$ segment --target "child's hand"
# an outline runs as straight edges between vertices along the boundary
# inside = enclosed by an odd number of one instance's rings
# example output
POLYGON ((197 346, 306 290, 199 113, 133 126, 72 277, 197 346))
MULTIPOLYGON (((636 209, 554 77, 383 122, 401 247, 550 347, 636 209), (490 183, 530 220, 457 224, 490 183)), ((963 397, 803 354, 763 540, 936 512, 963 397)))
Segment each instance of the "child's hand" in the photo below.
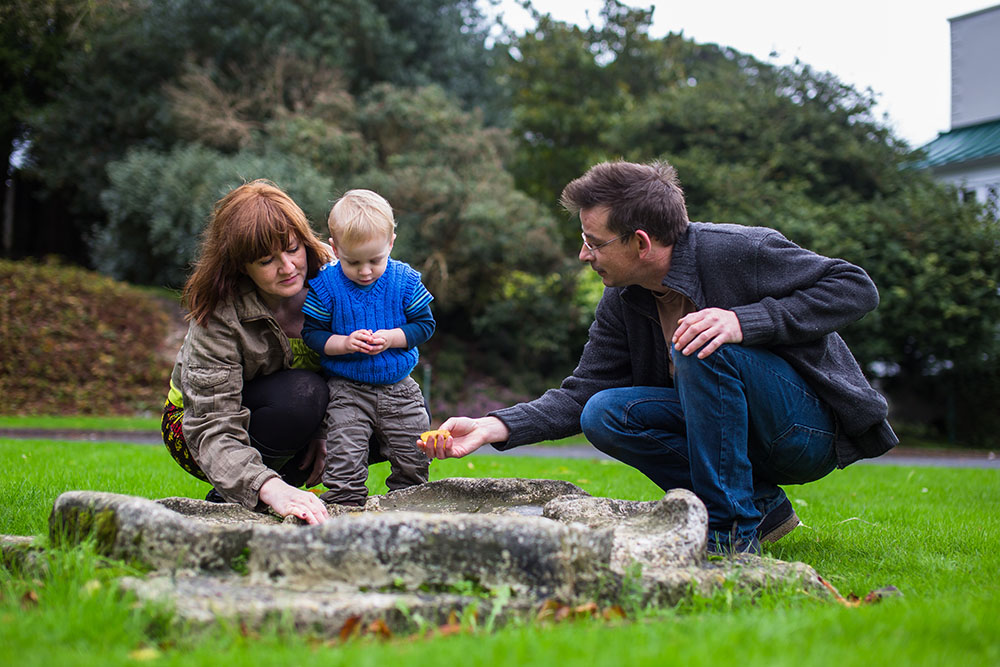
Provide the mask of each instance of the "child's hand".
POLYGON ((368 354, 373 354, 373 333, 369 330, 357 330, 346 337, 345 342, 346 353, 357 352, 368 354))
POLYGON ((372 348, 369 354, 375 355, 380 353, 391 347, 390 331, 386 330, 379 330, 372 333, 370 341, 372 348))

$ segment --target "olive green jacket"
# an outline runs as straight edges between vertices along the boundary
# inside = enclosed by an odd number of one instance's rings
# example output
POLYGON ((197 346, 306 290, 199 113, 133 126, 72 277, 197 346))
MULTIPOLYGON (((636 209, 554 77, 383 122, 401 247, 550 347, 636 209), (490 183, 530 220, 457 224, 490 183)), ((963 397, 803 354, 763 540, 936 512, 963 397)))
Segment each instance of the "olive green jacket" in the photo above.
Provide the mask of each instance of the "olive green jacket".
POLYGON ((260 488, 267 480, 280 475, 264 464, 258 451, 250 445, 248 431, 250 412, 242 404, 243 385, 254 378, 292 367, 293 355, 291 344, 270 311, 260 299, 252 282, 247 278, 234 298, 221 303, 203 326, 192 322, 177 357, 171 376, 172 389, 181 391, 184 411, 182 422, 183 433, 192 457, 220 494, 228 501, 253 509, 258 505, 260 488))

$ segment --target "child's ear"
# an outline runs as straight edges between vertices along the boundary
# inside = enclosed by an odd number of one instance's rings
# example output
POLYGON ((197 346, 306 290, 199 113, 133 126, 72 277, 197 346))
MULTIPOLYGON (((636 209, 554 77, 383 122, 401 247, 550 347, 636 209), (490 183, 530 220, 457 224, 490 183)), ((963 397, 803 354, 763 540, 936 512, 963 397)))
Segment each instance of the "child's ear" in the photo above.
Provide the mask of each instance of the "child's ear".
POLYGON ((339 260, 339 253, 336 245, 333 238, 331 236, 328 240, 330 246, 335 257, 339 260))
POLYGON ((393 246, 396 239, 396 235, 397 234, 393 233, 390 240, 389 245, 389 249, 391 250, 393 246))

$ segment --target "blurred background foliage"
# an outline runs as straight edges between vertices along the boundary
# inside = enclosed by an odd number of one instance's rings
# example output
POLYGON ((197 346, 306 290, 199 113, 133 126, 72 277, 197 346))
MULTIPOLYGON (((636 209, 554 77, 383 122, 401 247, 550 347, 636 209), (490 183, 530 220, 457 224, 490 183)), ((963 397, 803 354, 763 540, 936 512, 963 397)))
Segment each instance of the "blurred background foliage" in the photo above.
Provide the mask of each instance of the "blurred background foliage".
POLYGON ((10 168, 4 198, 3 254, 12 259, 58 255, 71 263, 138 285, 177 287, 183 283, 212 203, 233 186, 254 178, 269 178, 291 193, 323 236, 327 211, 338 195, 353 186, 378 190, 394 205, 399 227, 395 254, 420 270, 435 299, 438 332, 421 353, 433 372, 435 413, 474 412, 534 394, 572 371, 601 292, 600 281, 578 263, 578 225, 556 207, 562 186, 602 159, 667 160, 678 167, 692 219, 772 226, 803 246, 862 265, 880 287, 882 306, 843 333, 858 358, 890 398, 896 419, 970 444, 996 442, 1000 396, 1000 226, 990 214, 909 167, 918 156, 873 113, 875 98, 803 63, 779 68, 724 46, 697 43, 680 35, 649 36, 653 11, 608 0, 594 26, 569 25, 535 12, 535 27, 522 33, 491 23, 474 0, 226 0, 12 0, 0 6, 0 139, 10 168))

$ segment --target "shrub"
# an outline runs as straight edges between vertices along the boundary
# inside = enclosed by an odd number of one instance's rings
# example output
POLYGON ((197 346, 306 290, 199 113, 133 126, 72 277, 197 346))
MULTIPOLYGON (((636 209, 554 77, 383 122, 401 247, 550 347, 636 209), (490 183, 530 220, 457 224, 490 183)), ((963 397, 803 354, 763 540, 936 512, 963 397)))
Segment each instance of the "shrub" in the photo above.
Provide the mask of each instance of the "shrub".
POLYGON ((165 398, 174 350, 163 347, 170 322, 160 298, 90 271, 47 263, 0 261, 0 389, 5 414, 130 414, 159 411, 165 398))
POLYGON ((333 196, 333 183, 300 158, 280 155, 267 155, 245 152, 229 155, 191 143, 166 152, 143 149, 130 151, 124 160, 108 165, 110 187, 102 193, 101 200, 108 215, 107 221, 98 225, 91 242, 93 264, 117 279, 140 284, 180 287, 186 278, 197 252, 200 236, 216 201, 233 188, 256 178, 267 178, 283 188, 302 208, 318 230, 325 219, 333 196))

